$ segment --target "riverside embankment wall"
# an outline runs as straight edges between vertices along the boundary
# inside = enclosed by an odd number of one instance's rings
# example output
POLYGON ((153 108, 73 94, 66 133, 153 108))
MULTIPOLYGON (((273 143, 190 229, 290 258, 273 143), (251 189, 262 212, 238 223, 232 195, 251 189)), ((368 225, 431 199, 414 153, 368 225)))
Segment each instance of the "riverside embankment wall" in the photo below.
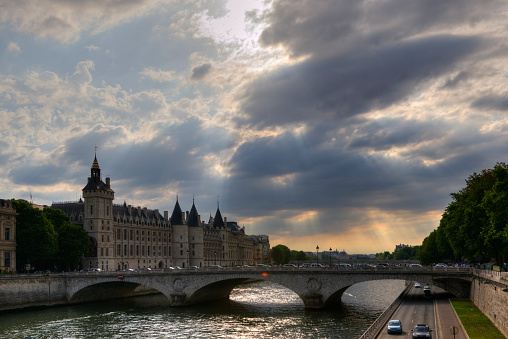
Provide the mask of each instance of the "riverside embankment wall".
POLYGON ((2 275, 0 278, 0 310, 5 310, 29 307, 48 306, 67 303, 66 294, 66 281, 64 277, 58 276, 29 275, 15 276, 2 275))
MULTIPOLYGON (((67 281, 65 276, 53 274, 49 275, 40 274, 34 274, 30 275, 0 275, 0 311, 34 307, 49 306, 69 304, 67 297, 67 281)), ((160 293, 159 291, 140 285, 132 292, 131 296, 160 293)))
POLYGON ((481 270, 475 270, 473 282, 471 284, 471 289, 470 298, 474 303, 493 323, 508 339, 508 272, 501 272, 481 270))

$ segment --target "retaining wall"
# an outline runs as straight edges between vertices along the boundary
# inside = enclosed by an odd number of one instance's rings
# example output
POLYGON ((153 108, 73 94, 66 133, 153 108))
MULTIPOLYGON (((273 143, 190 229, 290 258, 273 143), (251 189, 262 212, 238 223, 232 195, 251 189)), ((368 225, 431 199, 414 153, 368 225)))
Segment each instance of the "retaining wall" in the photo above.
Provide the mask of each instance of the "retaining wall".
POLYGON ((475 277, 471 285, 471 291, 470 298, 474 303, 493 323, 508 339, 508 272, 484 271, 475 271, 475 277))

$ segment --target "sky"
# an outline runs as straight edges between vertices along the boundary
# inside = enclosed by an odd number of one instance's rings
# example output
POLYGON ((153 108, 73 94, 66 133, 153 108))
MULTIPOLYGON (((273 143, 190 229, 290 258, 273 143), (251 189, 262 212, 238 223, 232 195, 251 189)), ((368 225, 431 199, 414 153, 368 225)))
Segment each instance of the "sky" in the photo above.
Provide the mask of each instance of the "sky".
POLYGON ((79 200, 96 152, 104 179, 110 176, 116 202, 172 212, 177 198, 183 210, 190 210, 193 200, 203 221, 214 215, 219 203, 222 215, 244 227, 247 234, 268 234, 272 246, 283 244, 294 250, 310 251, 336 249, 352 253, 392 252, 397 244, 419 245, 438 225, 451 194, 465 187, 466 177, 508 160, 508 4, 504 1, 433 0, 419 1, 395 0, 281 0, 265 1, 243 0, 172 1, 142 0, 0 0, 0 198, 31 199, 38 204, 79 200))

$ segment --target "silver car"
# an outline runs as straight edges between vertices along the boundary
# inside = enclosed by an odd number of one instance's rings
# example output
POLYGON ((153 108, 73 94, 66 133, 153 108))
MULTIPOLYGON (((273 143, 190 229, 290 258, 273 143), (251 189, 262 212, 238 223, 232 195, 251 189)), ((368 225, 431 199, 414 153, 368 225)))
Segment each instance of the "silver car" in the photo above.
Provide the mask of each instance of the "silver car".
POLYGON ((390 320, 388 323, 387 328, 387 332, 388 334, 395 333, 402 333, 402 325, 400 320, 390 320))

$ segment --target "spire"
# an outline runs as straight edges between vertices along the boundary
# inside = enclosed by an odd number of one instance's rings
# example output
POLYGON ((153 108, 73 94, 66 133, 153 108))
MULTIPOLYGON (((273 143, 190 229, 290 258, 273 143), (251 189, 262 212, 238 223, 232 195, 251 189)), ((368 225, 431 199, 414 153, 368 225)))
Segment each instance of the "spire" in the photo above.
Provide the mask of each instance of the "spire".
POLYGON ((172 225, 183 225, 182 215, 182 211, 179 204, 178 200, 178 196, 177 199, 177 200, 171 216, 170 221, 172 225))
POLYGON ((190 227, 195 227, 199 226, 199 224, 198 213, 194 203, 194 196, 193 198, 193 204, 190 212, 188 217, 187 224, 190 227))
POLYGON ((219 207, 218 206, 213 222, 213 227, 216 228, 221 228, 225 226, 224 223, 224 221, 221 214, 219 207))
POLYGON ((96 178, 100 180, 100 169, 96 155, 96 152, 95 155, 93 163, 91 169, 91 178, 94 179, 96 178))

